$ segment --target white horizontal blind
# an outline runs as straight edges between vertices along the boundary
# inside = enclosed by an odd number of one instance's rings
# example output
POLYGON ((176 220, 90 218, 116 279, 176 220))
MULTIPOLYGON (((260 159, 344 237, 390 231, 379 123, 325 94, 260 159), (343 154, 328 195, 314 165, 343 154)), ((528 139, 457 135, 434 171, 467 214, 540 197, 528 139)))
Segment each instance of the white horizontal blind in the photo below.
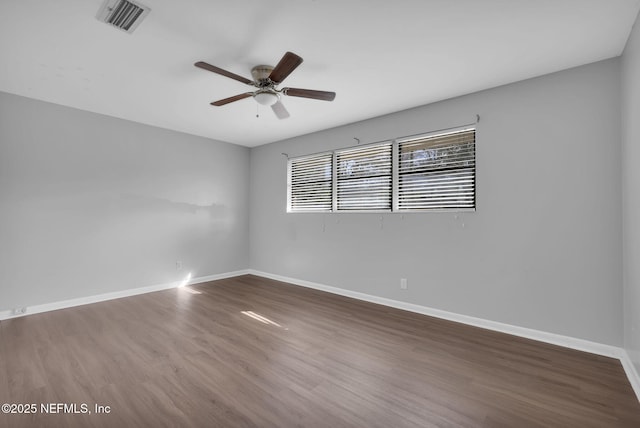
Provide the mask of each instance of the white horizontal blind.
POLYGON ((475 209, 475 129, 465 129, 438 135, 416 138, 399 142, 398 147, 399 152, 398 189, 398 210, 471 209, 475 209))
POLYGON ((288 163, 288 212, 319 211, 332 211, 332 165, 333 153, 324 153, 315 155, 292 159, 288 163))
POLYGON ((363 146, 342 150, 336 152, 337 172, 337 211, 358 210, 390 210, 392 201, 391 197, 392 183, 392 142, 386 142, 373 145, 363 146))

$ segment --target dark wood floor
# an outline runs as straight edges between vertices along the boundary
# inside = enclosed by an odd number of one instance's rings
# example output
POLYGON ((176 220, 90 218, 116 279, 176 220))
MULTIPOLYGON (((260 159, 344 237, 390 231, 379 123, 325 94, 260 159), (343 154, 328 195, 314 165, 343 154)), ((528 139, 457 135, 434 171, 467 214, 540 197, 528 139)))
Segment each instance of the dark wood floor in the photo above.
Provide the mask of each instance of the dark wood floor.
POLYGON ((0 403, 37 404, 36 415, 0 414, 0 427, 132 427, 136 426, 257 427, 640 427, 640 407, 619 361, 302 288, 253 276, 236 278, 19 318, 0 322, 0 403), (76 411, 90 410, 92 414, 70 413, 43 414, 41 404, 57 409, 56 403, 76 404, 76 411), (95 404, 110 407, 110 413, 95 414, 95 404))

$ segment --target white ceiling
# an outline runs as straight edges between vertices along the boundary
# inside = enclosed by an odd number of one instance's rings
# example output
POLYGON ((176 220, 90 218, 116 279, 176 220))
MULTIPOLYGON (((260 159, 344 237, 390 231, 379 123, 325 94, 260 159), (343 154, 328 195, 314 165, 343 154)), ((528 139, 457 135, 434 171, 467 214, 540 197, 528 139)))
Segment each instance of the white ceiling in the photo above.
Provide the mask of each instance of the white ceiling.
POLYGON ((321 130, 620 55, 640 7, 640 0, 207 0, 140 0, 153 10, 132 35, 98 21, 95 16, 103 0, 0 0, 0 90, 41 100, 250 147, 321 130), (252 66, 259 64, 275 65, 287 50, 303 56, 304 62, 280 85, 337 92, 335 102, 286 97, 283 101, 292 117, 278 121, 268 107, 261 106, 257 117, 258 104, 250 98, 221 107, 209 106, 209 102, 248 91, 251 86, 192 66, 201 60, 249 78, 252 66))

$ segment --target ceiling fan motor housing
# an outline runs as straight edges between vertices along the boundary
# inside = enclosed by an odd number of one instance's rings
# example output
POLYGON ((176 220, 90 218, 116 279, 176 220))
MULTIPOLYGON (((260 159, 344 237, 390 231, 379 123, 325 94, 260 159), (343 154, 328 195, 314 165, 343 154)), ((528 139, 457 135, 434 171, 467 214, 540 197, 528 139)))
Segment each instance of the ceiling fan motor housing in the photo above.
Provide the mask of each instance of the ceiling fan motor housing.
POLYGON ((267 65, 258 65, 253 67, 251 71, 252 76, 254 80, 258 87, 265 87, 272 86, 273 82, 269 78, 270 75, 274 67, 267 65))
POLYGON ((276 91, 274 81, 273 83, 269 77, 274 67, 267 65, 259 65, 252 68, 251 73, 256 84, 260 89, 253 94, 254 99, 260 104, 269 106, 274 104, 279 101, 279 96, 276 91))

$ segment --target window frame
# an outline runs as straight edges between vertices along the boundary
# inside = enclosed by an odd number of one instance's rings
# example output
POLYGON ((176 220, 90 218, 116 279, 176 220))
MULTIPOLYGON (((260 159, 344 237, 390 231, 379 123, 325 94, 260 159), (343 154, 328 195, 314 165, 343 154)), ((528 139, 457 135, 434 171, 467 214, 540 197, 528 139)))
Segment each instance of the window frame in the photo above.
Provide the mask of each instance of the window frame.
POLYGON ((328 152, 322 152, 288 159, 287 164, 287 213, 329 213, 333 212, 335 191, 334 187, 335 175, 335 154, 330 151, 328 152), (293 181, 292 176, 293 166, 293 162, 298 161, 303 161, 309 159, 320 158, 324 156, 330 156, 330 161, 329 165, 331 169, 331 177, 327 180, 318 180, 324 182, 329 182, 330 193, 330 207, 328 210, 320 209, 311 210, 305 209, 296 210, 292 205, 293 201, 293 181))
MULTIPOLYGON (((332 206, 332 212, 337 213, 360 213, 364 212, 375 213, 388 213, 393 211, 393 176, 394 166, 393 157, 394 143, 391 139, 384 141, 358 145, 334 150, 334 162, 333 166, 334 170, 333 192, 334 198, 334 203, 332 206), (390 154, 390 171, 389 175, 390 181, 389 208, 387 209, 374 208, 370 209, 339 209, 339 204, 340 204, 338 187, 341 180, 339 176, 340 167, 338 164, 338 158, 341 153, 356 150, 365 150, 370 147, 384 146, 385 145, 389 145, 390 154)), ((378 176, 371 176, 374 177, 384 177, 387 175, 380 175, 378 176)))
MULTIPOLYGON (((394 178, 397 188, 394 194, 394 212, 403 213, 428 212, 475 212, 477 208, 477 151, 476 147, 477 135, 477 126, 474 124, 426 133, 408 137, 397 138, 395 141, 396 146, 393 151, 397 154, 398 158, 393 164, 397 174, 394 178), (473 169, 473 203, 471 207, 430 208, 416 208, 412 209, 406 208, 400 208, 400 175, 400 164, 402 160, 400 158, 400 144, 424 139, 424 140, 435 137, 443 137, 453 134, 466 132, 473 131, 473 166, 470 168, 473 169)), ((417 173, 405 173, 404 175, 411 175, 417 173)), ((452 170, 462 169, 464 168, 452 168, 452 170)))
POLYGON ((390 214, 434 213, 451 212, 457 213, 472 212, 477 211, 478 195, 477 164, 477 124, 470 124, 410 136, 347 147, 306 155, 287 158, 287 200, 286 213, 303 214, 369 213, 376 214, 390 214), (404 142, 428 138, 472 130, 474 131, 473 148, 473 207, 468 207, 400 209, 400 144, 404 142), (352 209, 342 210, 338 209, 338 153, 370 146, 386 145, 391 144, 391 202, 390 209, 352 209), (331 154, 331 210, 291 210, 291 184, 292 176, 291 163, 296 160, 331 154))

